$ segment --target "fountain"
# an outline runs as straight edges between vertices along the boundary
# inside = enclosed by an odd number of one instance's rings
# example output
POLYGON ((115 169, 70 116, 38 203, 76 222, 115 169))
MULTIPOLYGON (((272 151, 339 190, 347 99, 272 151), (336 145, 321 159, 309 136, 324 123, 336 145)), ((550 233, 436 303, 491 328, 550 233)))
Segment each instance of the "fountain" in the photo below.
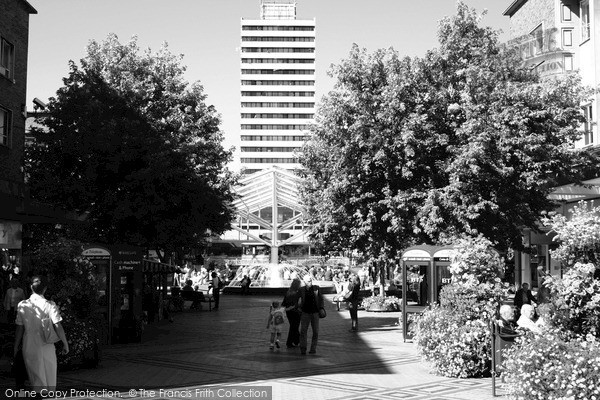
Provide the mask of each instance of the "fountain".
MULTIPOLYGON (((224 289, 224 293, 238 293, 241 289, 241 281, 246 274, 251 278, 250 292, 254 293, 284 293, 289 287, 293 279, 297 278, 302 281, 304 276, 308 274, 306 268, 291 264, 252 264, 240 266, 238 269, 235 277, 224 289)), ((316 284, 323 288, 325 293, 330 292, 330 287, 333 288, 333 282, 321 281, 315 281, 316 284)))

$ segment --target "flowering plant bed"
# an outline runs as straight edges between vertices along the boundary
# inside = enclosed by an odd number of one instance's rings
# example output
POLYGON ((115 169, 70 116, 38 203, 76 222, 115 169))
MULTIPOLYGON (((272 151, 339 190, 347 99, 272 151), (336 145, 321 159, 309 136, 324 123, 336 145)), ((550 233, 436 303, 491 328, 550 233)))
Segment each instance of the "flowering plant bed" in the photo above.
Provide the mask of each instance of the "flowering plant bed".
POLYGON ((400 299, 394 296, 371 296, 363 299, 361 306, 363 308, 367 311, 378 312, 391 312, 400 310, 400 299))

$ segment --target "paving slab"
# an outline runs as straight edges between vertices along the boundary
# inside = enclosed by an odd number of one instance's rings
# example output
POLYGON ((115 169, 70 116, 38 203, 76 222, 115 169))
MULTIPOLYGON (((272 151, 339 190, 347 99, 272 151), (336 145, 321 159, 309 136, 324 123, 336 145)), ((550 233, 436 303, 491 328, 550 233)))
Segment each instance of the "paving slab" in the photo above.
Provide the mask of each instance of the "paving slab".
MULTIPOLYGON (((187 311, 175 314, 173 322, 164 321, 146 326, 141 343, 112 345, 103 348, 101 364, 96 368, 59 372, 57 390, 71 399, 107 399, 110 395, 126 399, 261 398, 261 388, 267 388, 270 399, 324 399, 347 400, 370 399, 471 399, 482 400, 493 399, 491 392, 491 378, 475 379, 454 379, 433 375, 418 356, 414 343, 403 343, 399 312, 379 313, 359 311, 359 333, 349 332, 350 319, 348 310, 336 311, 331 295, 326 295, 328 316, 320 321, 318 354, 301 356, 298 348, 285 349, 286 328, 282 336, 282 349, 270 351, 268 345, 270 334, 266 327, 270 302, 280 296, 264 295, 243 296, 232 294, 222 295, 219 310, 187 311)), ((5 374, 0 374, 0 389, 10 387, 5 374)))

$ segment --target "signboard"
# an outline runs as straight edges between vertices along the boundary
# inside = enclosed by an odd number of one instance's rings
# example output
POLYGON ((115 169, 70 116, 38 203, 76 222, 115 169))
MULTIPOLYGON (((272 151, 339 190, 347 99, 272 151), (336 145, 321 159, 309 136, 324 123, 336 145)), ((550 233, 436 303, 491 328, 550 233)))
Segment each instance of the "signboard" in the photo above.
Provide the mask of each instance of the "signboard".
POLYGON ((508 42, 508 47, 515 48, 523 62, 525 67, 534 68, 540 76, 546 76, 560 74, 573 70, 572 61, 572 52, 561 47, 558 28, 553 28, 542 31, 541 27, 530 34, 520 36, 508 42))
POLYGON ((143 253, 141 249, 133 247, 116 247, 113 253, 113 268, 115 271, 130 272, 142 272, 142 267, 143 253))
POLYGON ((88 257, 89 258, 100 257, 102 258, 111 256, 111 254, 107 249, 99 247, 92 247, 88 248, 85 248, 82 253, 82 256, 88 257))
POLYGON ((402 256, 402 259, 406 261, 406 260, 417 261, 429 261, 431 258, 431 256, 427 251, 418 249, 407 250, 402 256))

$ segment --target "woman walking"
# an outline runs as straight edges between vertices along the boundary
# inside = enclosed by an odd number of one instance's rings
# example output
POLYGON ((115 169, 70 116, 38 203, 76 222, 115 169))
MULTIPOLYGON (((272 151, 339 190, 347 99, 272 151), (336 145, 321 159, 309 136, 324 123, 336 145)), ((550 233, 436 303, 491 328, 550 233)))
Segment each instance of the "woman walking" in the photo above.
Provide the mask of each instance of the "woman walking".
POLYGON ((358 329, 358 308, 360 301, 359 295, 361 284, 359 277, 357 275, 353 274, 350 280, 348 291, 345 297, 350 314, 351 320, 351 327, 350 332, 356 332, 358 329))
POLYGON ((298 346, 300 339, 299 327, 301 314, 298 308, 299 290, 301 283, 300 279, 296 278, 292 282, 282 302, 282 306, 285 307, 287 319, 288 319, 290 326, 286 343, 287 348, 290 348, 298 346))
POLYGON ((49 318, 60 340, 63 344, 61 353, 66 355, 69 351, 69 346, 61 323, 62 319, 58 308, 54 302, 49 301, 44 298, 47 286, 40 276, 33 276, 31 285, 32 293, 29 299, 20 302, 17 309, 16 326, 16 334, 14 348, 14 355, 16 355, 22 343, 23 356, 32 389, 39 393, 43 388, 53 392, 56 386, 57 370, 56 349, 54 343, 46 343, 43 333, 42 324, 42 319, 49 318))

